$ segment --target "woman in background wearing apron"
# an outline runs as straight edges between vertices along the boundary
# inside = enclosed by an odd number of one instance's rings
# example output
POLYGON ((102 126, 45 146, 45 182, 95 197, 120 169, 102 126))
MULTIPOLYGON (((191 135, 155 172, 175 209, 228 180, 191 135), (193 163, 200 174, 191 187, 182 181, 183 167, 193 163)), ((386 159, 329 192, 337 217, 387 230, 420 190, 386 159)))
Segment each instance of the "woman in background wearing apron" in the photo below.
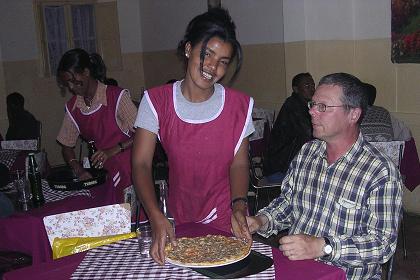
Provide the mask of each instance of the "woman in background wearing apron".
POLYGON ((91 174, 86 170, 76 158, 74 148, 79 135, 87 142, 94 141, 98 151, 92 155, 91 160, 95 168, 104 168, 108 171, 107 180, 104 186, 100 186, 100 192, 104 199, 104 204, 124 203, 124 189, 132 185, 131 172, 131 151, 134 120, 136 115, 136 108, 131 99, 128 90, 115 86, 108 86, 103 83, 106 75, 106 68, 99 54, 89 54, 81 49, 73 49, 66 52, 60 60, 57 71, 58 84, 63 88, 67 88, 74 96, 66 103, 64 119, 57 140, 61 145, 64 159, 74 171, 81 180, 91 178, 91 174))

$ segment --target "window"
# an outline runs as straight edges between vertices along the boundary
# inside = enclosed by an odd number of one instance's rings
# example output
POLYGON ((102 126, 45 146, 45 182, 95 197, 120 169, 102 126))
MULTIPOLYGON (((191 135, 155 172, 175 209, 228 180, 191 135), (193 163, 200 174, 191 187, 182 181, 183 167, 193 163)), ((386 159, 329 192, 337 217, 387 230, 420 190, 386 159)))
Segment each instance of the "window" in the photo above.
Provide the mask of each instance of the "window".
POLYGON ((95 0, 34 0, 35 13, 38 30, 39 46, 40 50, 40 65, 41 75, 47 77, 55 75, 58 64, 61 57, 67 50, 74 48, 83 48, 89 53, 95 52, 99 53, 107 64, 108 70, 121 70, 122 64, 118 23, 117 5, 115 1, 104 2, 95 0))
POLYGON ((89 52, 96 52, 96 32, 94 14, 94 6, 91 4, 50 4, 47 2, 39 5, 38 9, 41 17, 40 21, 40 25, 42 37, 41 42, 44 60, 44 75, 51 76, 55 74, 60 58, 66 50, 77 47, 82 48, 89 52))

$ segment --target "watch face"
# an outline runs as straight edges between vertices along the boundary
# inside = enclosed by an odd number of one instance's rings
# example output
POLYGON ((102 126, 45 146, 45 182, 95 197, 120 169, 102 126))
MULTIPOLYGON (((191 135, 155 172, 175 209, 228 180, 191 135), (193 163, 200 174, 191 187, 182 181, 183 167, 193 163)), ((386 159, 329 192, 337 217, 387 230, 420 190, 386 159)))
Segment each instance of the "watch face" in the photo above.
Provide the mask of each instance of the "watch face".
POLYGON ((333 249, 331 245, 328 244, 324 246, 324 253, 328 255, 332 253, 333 249))

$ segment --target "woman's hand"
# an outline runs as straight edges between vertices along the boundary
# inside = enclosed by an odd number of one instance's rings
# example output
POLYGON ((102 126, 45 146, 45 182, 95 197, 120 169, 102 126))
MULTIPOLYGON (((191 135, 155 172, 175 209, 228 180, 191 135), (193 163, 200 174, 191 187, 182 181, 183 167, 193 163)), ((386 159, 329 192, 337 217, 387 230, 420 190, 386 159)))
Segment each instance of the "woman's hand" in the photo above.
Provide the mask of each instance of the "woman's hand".
POLYGON ((176 245, 174 229, 172 225, 166 217, 161 214, 151 222, 152 230, 152 243, 150 251, 150 255, 159 265, 164 265, 165 261, 165 247, 167 242, 171 242, 174 246, 176 245))
POLYGON ((100 169, 104 167, 105 162, 113 156, 112 149, 107 149, 109 150, 99 150, 92 155, 91 159, 93 167, 100 169))
POLYGON ((84 169, 82 170, 85 170, 81 173, 79 174, 81 175, 77 175, 80 182, 81 181, 87 180, 93 178, 91 174, 87 171, 84 169))
POLYGON ((85 169, 79 164, 73 168, 74 175, 75 174, 80 182, 81 181, 87 180, 92 178, 92 175, 85 169))
POLYGON ((235 205, 234 203, 234 207, 232 210, 231 222, 232 226, 232 232, 235 236, 236 237, 249 243, 252 243, 252 237, 248 227, 246 215, 247 215, 247 212, 246 205, 238 205, 241 203, 236 203, 235 205))

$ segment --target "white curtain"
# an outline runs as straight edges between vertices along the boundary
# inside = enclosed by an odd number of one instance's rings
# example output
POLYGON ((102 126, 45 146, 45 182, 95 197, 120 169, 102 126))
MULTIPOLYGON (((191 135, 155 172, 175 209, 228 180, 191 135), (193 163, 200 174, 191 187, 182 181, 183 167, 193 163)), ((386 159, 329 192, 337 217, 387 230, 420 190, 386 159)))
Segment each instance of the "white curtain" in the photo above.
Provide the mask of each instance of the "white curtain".
POLYGON ((96 52, 96 41, 95 26, 95 22, 93 14, 93 5, 72 5, 71 7, 72 21, 73 25, 74 45, 75 47, 84 49, 89 53, 96 52))
POLYGON ((48 50, 48 54, 51 74, 55 75, 58 64, 60 59, 62 55, 67 49, 67 40, 65 24, 64 11, 64 6, 44 6, 44 18, 46 35, 48 50))
POLYGON ((59 61, 66 50, 71 46, 84 49, 89 53, 96 52, 96 42, 95 25, 93 5, 72 5, 71 9, 73 36, 72 40, 74 44, 67 43, 68 34, 66 33, 66 29, 65 6, 44 6, 44 19, 47 39, 48 53, 51 75, 55 75, 59 61))

